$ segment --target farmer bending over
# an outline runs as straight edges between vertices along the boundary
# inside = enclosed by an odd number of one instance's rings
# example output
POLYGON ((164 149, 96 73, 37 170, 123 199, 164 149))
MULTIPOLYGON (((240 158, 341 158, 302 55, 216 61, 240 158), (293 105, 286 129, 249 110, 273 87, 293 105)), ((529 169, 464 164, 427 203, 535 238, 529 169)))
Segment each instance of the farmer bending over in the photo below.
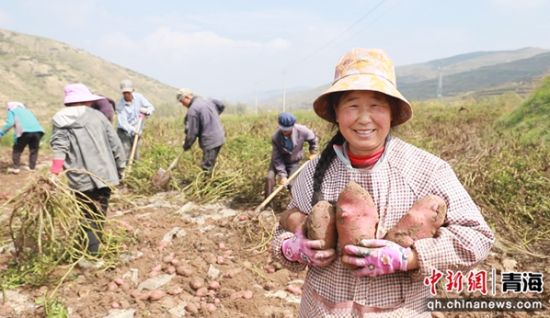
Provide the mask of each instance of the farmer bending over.
POLYGON ((221 148, 225 141, 224 132, 224 128, 220 119, 220 114, 224 111, 225 107, 223 103, 214 99, 206 99, 199 96, 195 96, 191 90, 187 88, 183 88, 178 91, 176 98, 187 110, 184 122, 185 126, 185 141, 183 145, 184 152, 189 150, 192 146, 197 138, 199 139, 199 145, 203 152, 203 157, 201 166, 203 171, 211 174, 216 162, 217 157, 221 148))
POLYGON ((277 130, 272 136, 272 152, 271 161, 268 174, 266 179, 265 192, 265 197, 267 197, 272 193, 275 182, 275 177, 279 177, 279 184, 283 185, 287 183, 287 179, 295 170, 299 168, 300 162, 304 158, 303 146, 306 141, 309 145, 309 160, 314 159, 318 150, 318 140, 314 132, 305 126, 296 124, 296 119, 294 115, 288 112, 284 112, 279 115, 278 121, 279 126, 277 130))
POLYGON ((103 97, 102 99, 95 101, 94 102, 91 107, 99 111, 111 122, 113 121, 115 110, 115 103, 112 99, 107 97, 103 97))
POLYGON ((40 140, 44 134, 44 131, 33 113, 29 110, 20 102, 7 102, 7 109, 8 112, 6 121, 4 125, 0 130, 0 138, 6 134, 9 129, 14 128, 14 141, 12 153, 13 168, 8 168, 8 173, 18 174, 20 171, 20 158, 25 147, 28 145, 29 149, 29 161, 28 170, 34 170, 37 162, 40 140))

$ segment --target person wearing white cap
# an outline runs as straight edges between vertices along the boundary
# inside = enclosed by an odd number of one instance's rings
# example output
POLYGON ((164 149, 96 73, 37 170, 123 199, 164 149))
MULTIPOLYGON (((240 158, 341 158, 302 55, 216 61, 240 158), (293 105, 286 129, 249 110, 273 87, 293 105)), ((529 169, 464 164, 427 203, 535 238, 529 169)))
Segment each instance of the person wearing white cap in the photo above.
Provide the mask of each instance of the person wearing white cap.
MULTIPOLYGON (((294 183, 289 209, 297 209, 307 216, 319 201, 338 202, 344 188, 358 186, 367 192, 374 202, 369 212, 377 214, 377 222, 372 219, 349 224, 351 230, 374 234, 341 247, 327 246, 323 240, 309 240, 301 227, 294 232, 287 231, 279 225, 275 231, 272 246, 273 257, 286 268, 295 272, 308 269, 303 286, 299 312, 300 317, 432 317, 426 305, 431 289, 426 282, 437 271, 468 271, 486 258, 496 238, 475 204, 447 162, 392 135, 392 127, 404 124, 412 117, 412 106, 398 90, 393 63, 383 50, 358 48, 347 52, 337 63, 333 84, 313 102, 313 108, 318 116, 337 127, 337 132, 317 158, 309 162, 294 183), (444 225, 433 229, 435 235, 414 240, 403 230, 410 239, 408 245, 390 240, 386 235, 409 211, 415 201, 429 195, 439 196, 445 201, 447 212, 444 225)), ((342 224, 344 212, 354 208, 351 191, 342 194, 343 200, 336 208, 341 217, 336 228, 342 224)), ((432 205, 421 210, 428 220, 433 219, 439 206, 432 205)), ((369 206, 357 206, 357 216, 364 212, 369 206)), ((364 194, 358 194, 364 196, 357 202, 365 203, 364 194)), ((411 232, 418 231, 416 224, 411 232)))
POLYGON ((59 174, 63 169, 67 170, 66 174, 69 185, 72 189, 77 190, 77 198, 98 215, 94 217, 88 216, 92 229, 85 228, 88 238, 88 251, 93 254, 97 253, 101 239, 101 220, 96 217, 105 218, 111 193, 110 187, 118 185, 125 167, 126 159, 121 143, 111 124, 103 114, 91 107, 94 101, 104 98, 104 97, 92 94, 85 85, 79 83, 66 85, 64 91, 65 95, 64 100, 65 108, 57 112, 52 119, 53 127, 50 143, 53 154, 53 159, 50 172, 55 175, 59 174))
MULTIPOLYGON (((141 94, 135 91, 132 82, 128 79, 121 81, 120 88, 122 95, 116 106, 117 120, 117 133, 122 143, 127 157, 129 157, 134 138, 136 134, 140 136, 143 131, 143 121, 141 119, 152 114, 156 108, 141 94)), ((139 150, 141 143, 139 141, 135 153, 135 157, 136 161, 140 157, 139 150)))
POLYGON ((13 166, 12 168, 8 168, 8 173, 18 174, 20 171, 20 159, 25 147, 29 146, 29 162, 28 169, 32 171, 35 169, 38 156, 40 141, 44 134, 44 131, 37 119, 31 111, 20 102, 7 102, 7 109, 8 112, 6 122, 0 129, 0 138, 4 136, 10 128, 14 128, 12 156, 13 166))
POLYGON ((218 155, 225 140, 225 135, 224 128, 221 122, 220 115, 224 110, 225 106, 222 102, 215 99, 208 99, 197 96, 188 88, 182 88, 176 93, 176 98, 187 110, 185 118, 185 141, 183 145, 184 151, 189 151, 197 138, 199 139, 199 145, 203 152, 202 170, 210 174, 214 168, 218 155))

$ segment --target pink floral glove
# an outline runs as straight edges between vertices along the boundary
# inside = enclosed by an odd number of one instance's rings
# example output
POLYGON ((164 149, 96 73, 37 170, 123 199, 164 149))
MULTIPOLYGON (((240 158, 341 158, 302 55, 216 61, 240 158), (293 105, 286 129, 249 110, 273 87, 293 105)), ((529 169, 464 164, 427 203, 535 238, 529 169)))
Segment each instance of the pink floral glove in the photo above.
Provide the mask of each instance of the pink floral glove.
POLYGON ((64 160, 62 159, 54 159, 53 158, 52 163, 50 170, 50 173, 57 175, 63 170, 64 160))
POLYGON ((304 237, 303 229, 301 227, 292 237, 283 241, 282 250, 284 257, 288 260, 294 262, 298 262, 303 264, 307 264, 311 266, 324 267, 330 264, 336 257, 335 249, 323 249, 324 245, 324 240, 309 240, 304 237))
POLYGON ((346 245, 344 248, 344 255, 342 258, 342 262, 359 268, 353 270, 354 275, 359 276, 367 276, 372 277, 395 273, 398 271, 407 271, 408 260, 412 253, 411 247, 405 248, 391 241, 379 239, 363 240, 357 245, 346 245))

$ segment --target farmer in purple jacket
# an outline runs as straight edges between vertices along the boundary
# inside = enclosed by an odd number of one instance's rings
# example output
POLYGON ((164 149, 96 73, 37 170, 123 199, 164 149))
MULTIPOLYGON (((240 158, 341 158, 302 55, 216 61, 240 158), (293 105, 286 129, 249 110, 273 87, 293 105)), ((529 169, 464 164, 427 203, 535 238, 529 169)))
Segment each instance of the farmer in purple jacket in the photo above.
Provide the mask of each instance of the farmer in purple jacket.
POLYGON ((185 117, 185 141, 183 145, 184 152, 189 150, 192 146, 197 138, 199 139, 199 145, 203 152, 203 158, 201 166, 203 171, 207 172, 207 174, 211 174, 220 150, 225 141, 225 137, 224 128, 220 119, 220 114, 224 111, 225 107, 223 103, 214 99, 207 99, 194 95, 191 89, 183 88, 178 91, 176 98, 183 106, 187 108, 187 113, 185 117))
MULTIPOLYGON (((111 99, 107 97, 104 97, 104 98, 94 101, 91 107, 99 111, 112 123, 113 119, 115 111, 115 102, 111 99)), ((100 96, 102 95, 97 95, 100 96)))
POLYGON ((279 113, 278 122, 279 126, 276 132, 272 136, 272 156, 268 174, 266 179, 265 192, 265 198, 272 193, 276 177, 279 179, 279 184, 283 185, 287 183, 289 177, 300 165, 300 161, 304 158, 303 146, 306 141, 309 145, 309 160, 313 159, 316 155, 318 150, 318 140, 314 132, 305 126, 296 124, 296 119, 294 115, 288 112, 279 113))

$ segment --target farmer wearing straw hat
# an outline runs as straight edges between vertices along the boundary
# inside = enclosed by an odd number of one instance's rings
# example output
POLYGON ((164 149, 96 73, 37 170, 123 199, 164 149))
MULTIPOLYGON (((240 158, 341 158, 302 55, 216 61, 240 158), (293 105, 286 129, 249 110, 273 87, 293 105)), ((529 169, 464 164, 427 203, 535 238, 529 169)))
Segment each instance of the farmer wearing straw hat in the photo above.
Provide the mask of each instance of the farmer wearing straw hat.
MULTIPOLYGON (((127 158, 129 158, 135 135, 137 134, 139 139, 143 130, 143 124, 140 125, 140 118, 150 116, 155 110, 154 106, 141 94, 135 91, 132 82, 128 79, 121 81, 120 88, 122 95, 116 106, 117 120, 117 133, 121 141, 127 158)), ((139 149, 141 145, 141 140, 137 146, 135 152, 135 159, 139 159, 139 149)))
POLYGON ((177 91, 176 99, 187 109, 187 113, 185 117, 185 141, 183 145, 183 150, 186 151, 190 149, 198 137, 199 145, 203 152, 203 158, 201 167, 207 174, 211 174, 216 162, 217 157, 225 141, 225 135, 224 128, 221 122, 220 115, 225 109, 224 104, 220 101, 213 99, 207 99, 195 95, 191 89, 187 88, 183 88, 177 91))
POLYGON ((281 112, 278 117, 278 129, 272 136, 271 140, 272 144, 272 152, 270 166, 266 179, 265 192, 264 192, 266 199, 273 191, 276 177, 278 178, 281 185, 286 184, 288 176, 292 174, 295 170, 299 168, 300 163, 304 156, 303 146, 307 142, 309 145, 309 160, 313 159, 316 155, 318 150, 318 139, 313 131, 307 127, 303 125, 296 124, 296 117, 292 114, 288 112, 281 112))
POLYGON ((14 128, 13 138, 14 142, 12 152, 13 167, 8 169, 8 173, 18 174, 20 171, 20 159, 25 147, 28 145, 29 149, 29 164, 27 168, 31 171, 35 169, 38 156, 40 140, 44 134, 44 131, 33 113, 25 107, 25 105, 20 102, 7 102, 7 109, 8 112, 6 121, 4 125, 0 130, 0 138, 4 136, 10 128, 14 128))
POLYGON ((77 198, 85 204, 89 206, 92 211, 99 216, 100 220, 88 215, 92 229, 85 228, 88 238, 88 251, 92 254, 97 254, 101 238, 101 219, 105 218, 111 193, 110 187, 118 185, 126 163, 126 158, 120 141, 110 123, 102 113, 92 108, 93 101, 100 100, 103 96, 93 95, 85 85, 79 83, 66 85, 63 93, 65 93, 64 102, 66 107, 55 114, 53 118, 53 128, 50 143, 53 153, 53 159, 50 172, 55 175, 59 174, 64 168, 68 170, 66 174, 71 188, 78 191, 77 198))
POLYGON ((426 307, 426 300, 430 295, 430 287, 423 286, 424 279, 434 270, 445 271, 449 269, 467 271, 486 257, 494 241, 494 236, 477 207, 459 181, 448 163, 392 135, 392 128, 405 123, 412 117, 412 107, 397 89, 393 63, 383 51, 375 49, 353 49, 342 57, 336 67, 335 79, 331 87, 317 98, 312 106, 319 117, 335 125, 337 131, 318 158, 310 162, 298 177, 292 189, 292 200, 288 208, 296 208, 306 214, 310 213, 314 204, 321 200, 337 201, 339 195, 350 181, 354 181, 370 193, 375 202, 379 217, 374 240, 361 240, 355 245, 345 245, 342 251, 335 251, 334 247, 325 247, 322 240, 307 240, 301 228, 295 233, 287 232, 280 225, 276 230, 272 244, 274 257, 291 271, 300 271, 310 266, 304 283, 299 317, 431 317, 426 307), (409 248, 381 238, 404 216, 415 201, 429 194, 437 195, 445 200, 448 208, 445 223, 432 238, 419 239, 409 248))

